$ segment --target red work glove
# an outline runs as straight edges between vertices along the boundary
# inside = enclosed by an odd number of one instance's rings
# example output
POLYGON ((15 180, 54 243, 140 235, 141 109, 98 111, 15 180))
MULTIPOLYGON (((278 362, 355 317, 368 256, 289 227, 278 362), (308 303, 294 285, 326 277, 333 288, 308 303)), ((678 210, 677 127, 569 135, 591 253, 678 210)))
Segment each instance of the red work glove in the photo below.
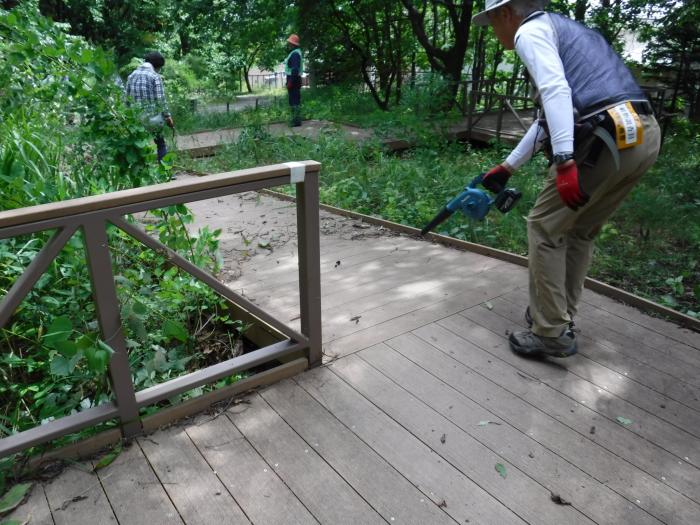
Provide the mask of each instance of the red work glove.
POLYGON ((578 170, 575 161, 570 161, 556 167, 557 174, 556 177, 556 186, 561 199, 568 207, 575 211, 580 207, 584 206, 588 202, 589 197, 582 188, 580 183, 578 170))
POLYGON ((512 173, 506 169, 503 165, 498 165, 484 174, 482 182, 483 187, 494 193, 500 193, 505 187, 512 173))

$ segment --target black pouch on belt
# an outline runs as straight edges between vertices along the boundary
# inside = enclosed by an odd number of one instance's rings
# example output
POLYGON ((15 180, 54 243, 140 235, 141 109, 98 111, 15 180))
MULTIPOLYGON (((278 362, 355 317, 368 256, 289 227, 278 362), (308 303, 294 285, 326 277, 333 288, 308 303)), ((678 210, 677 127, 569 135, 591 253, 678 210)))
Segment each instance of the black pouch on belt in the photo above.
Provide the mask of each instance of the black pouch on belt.
POLYGON ((603 111, 575 124, 574 133, 574 145, 578 164, 591 167, 595 166, 605 145, 604 141, 594 134, 595 130, 600 126, 604 127, 609 133, 612 123, 606 112, 603 111), (579 158, 578 152, 585 152, 584 158, 579 158))
MULTIPOLYGON (((598 126, 602 126, 610 132, 614 132, 614 125, 606 112, 601 112, 574 124, 574 148, 577 164, 581 165, 594 166, 597 162, 605 143, 593 134, 598 126), (581 158, 579 154, 581 151, 586 152, 585 157, 581 158)), ((539 121, 539 125, 545 130, 547 137, 542 143, 542 150, 551 167, 553 154, 549 132, 546 119, 542 118, 539 121)))

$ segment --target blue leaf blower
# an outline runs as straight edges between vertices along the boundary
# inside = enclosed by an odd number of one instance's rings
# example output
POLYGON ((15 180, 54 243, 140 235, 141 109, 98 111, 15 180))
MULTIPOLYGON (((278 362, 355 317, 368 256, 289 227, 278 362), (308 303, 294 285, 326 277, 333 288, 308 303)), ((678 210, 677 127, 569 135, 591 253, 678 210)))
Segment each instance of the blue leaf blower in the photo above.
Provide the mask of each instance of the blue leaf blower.
POLYGON ((483 182, 484 172, 473 179, 463 191, 449 202, 421 231, 421 236, 426 234, 451 216, 455 211, 460 211, 466 216, 476 220, 483 220, 493 205, 504 214, 511 210, 522 196, 521 192, 514 188, 505 188, 497 194, 495 198, 491 198, 485 191, 476 187, 483 182))

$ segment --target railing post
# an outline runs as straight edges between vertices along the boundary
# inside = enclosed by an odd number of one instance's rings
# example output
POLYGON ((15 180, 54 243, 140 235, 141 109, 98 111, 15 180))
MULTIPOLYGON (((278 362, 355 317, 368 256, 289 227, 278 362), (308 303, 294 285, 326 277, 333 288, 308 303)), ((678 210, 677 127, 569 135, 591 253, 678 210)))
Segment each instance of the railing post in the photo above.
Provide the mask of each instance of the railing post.
POLYGON ((298 244, 299 256, 299 278, 301 331, 309 340, 309 367, 315 367, 322 363, 321 309, 320 263, 319 228, 319 190, 318 173, 306 173, 302 182, 298 182, 296 187, 298 244))
POLYGON ((97 313, 103 341, 114 350, 109 366, 112 387, 119 412, 123 436, 127 438, 140 434, 142 430, 130 369, 126 344, 123 332, 118 299, 116 291, 105 221, 101 220, 83 224, 83 230, 85 239, 86 255, 97 313))

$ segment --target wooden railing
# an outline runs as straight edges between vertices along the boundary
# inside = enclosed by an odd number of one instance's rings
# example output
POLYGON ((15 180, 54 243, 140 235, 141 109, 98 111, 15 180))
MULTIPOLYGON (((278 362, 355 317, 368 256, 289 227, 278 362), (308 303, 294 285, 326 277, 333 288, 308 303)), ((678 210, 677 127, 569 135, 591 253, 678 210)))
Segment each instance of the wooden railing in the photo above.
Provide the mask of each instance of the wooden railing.
POLYGON ((311 368, 321 363, 321 330, 318 175, 321 165, 314 160, 274 165, 131 189, 107 194, 0 212, 0 239, 52 230, 57 230, 0 302, 0 329, 8 322, 19 305, 72 236, 78 231, 82 232, 102 341, 113 349, 109 365, 109 374, 114 400, 7 437, 0 440, 0 458, 103 422, 118 419, 123 438, 134 437, 142 432, 141 409, 195 388, 255 367, 303 356, 311 368), (112 266, 107 228, 110 223, 142 243, 145 247, 167 255, 169 263, 194 276, 220 294, 248 316, 271 328, 280 337, 261 348, 140 391, 135 391, 130 367, 112 266), (231 194, 289 184, 296 184, 301 332, 297 332, 229 288, 206 271, 194 265, 174 251, 154 239, 138 226, 126 220, 124 215, 231 194))

